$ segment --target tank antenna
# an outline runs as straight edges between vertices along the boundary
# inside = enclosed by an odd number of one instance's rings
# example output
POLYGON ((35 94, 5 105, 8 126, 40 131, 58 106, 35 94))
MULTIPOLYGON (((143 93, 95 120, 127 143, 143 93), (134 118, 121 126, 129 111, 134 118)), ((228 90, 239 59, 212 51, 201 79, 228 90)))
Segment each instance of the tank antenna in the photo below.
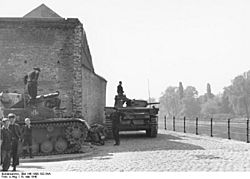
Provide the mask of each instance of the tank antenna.
POLYGON ((148 85, 148 93, 149 99, 149 103, 151 103, 150 91, 149 84, 149 79, 147 79, 148 85))

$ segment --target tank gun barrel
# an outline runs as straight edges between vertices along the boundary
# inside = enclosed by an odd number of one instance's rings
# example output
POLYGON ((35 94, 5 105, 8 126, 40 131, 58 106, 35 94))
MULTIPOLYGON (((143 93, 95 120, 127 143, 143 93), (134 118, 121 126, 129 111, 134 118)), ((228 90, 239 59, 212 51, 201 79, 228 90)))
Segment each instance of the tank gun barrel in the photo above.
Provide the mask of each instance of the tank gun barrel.
POLYGON ((150 102, 152 103, 147 103, 147 105, 160 104, 160 102, 150 102))
POLYGON ((158 102, 154 102, 150 103, 147 103, 147 105, 157 104, 161 104, 158 102))

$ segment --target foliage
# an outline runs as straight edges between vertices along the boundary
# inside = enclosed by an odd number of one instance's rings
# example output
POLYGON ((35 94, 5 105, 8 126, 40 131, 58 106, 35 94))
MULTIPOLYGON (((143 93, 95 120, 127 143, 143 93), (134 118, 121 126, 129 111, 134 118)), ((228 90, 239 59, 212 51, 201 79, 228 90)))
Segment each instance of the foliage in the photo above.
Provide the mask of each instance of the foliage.
POLYGON ((209 100, 202 104, 201 105, 201 112, 204 117, 212 117, 213 115, 218 113, 219 111, 219 107, 218 100, 215 98, 211 99, 209 99, 209 100))
POLYGON ((225 89, 226 96, 228 96, 229 102, 233 109, 235 114, 242 116, 247 116, 249 119, 250 101, 250 70, 242 75, 240 75, 234 78, 231 85, 225 89))
POLYGON ((181 100, 184 96, 184 91, 183 87, 182 82, 179 82, 179 96, 181 100))
POLYGON ((184 116, 191 118, 195 117, 199 115, 201 109, 199 103, 197 96, 198 98, 198 91, 194 88, 196 87, 189 86, 185 88, 184 94, 184 98, 182 100, 182 106, 181 115, 184 116))
POLYGON ((159 100, 160 102, 160 107, 161 115, 166 115, 171 117, 174 116, 178 116, 180 112, 181 108, 181 104, 179 98, 178 92, 178 88, 176 87, 168 87, 160 98, 159 100))
POLYGON ((206 93, 208 100, 213 98, 214 96, 214 95, 211 90, 211 86, 208 82, 207 87, 207 93, 206 93))
POLYGON ((198 92, 195 87, 191 86, 187 86, 184 91, 182 83, 183 82, 179 82, 179 87, 168 87, 165 91, 160 98, 160 112, 164 115, 180 117, 181 116, 185 116, 189 118, 193 118, 200 115, 204 117, 220 116, 225 117, 235 115, 243 117, 245 116, 249 118, 250 106, 250 70, 242 75, 240 75, 234 78, 231 85, 224 88, 223 94, 214 95, 211 90, 211 86, 208 82, 207 86, 207 90, 205 94, 200 96, 199 97, 198 92))

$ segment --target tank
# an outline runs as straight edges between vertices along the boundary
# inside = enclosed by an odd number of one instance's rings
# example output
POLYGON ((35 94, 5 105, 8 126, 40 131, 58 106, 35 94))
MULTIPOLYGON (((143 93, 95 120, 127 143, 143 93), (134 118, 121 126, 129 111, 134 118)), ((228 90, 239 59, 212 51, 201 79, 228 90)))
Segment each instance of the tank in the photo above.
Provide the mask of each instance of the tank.
POLYGON ((112 125, 111 114, 117 111, 122 113, 123 114, 120 122, 120 126, 119 127, 120 131, 134 131, 145 130, 148 137, 157 137, 158 129, 158 114, 159 108, 154 107, 154 104, 159 104, 158 102, 154 103, 148 103, 147 101, 143 100, 136 100, 134 99, 132 100, 128 98, 124 95, 116 95, 115 98, 115 102, 114 107, 105 107, 105 123, 108 130, 108 136, 112 138, 112 125))
MULTIPOLYGON (((32 149, 33 155, 45 155, 73 153, 79 152, 81 149, 81 145, 86 139, 89 127, 86 121, 80 118, 79 114, 77 113, 72 116, 65 116, 65 109, 60 107, 59 91, 44 95, 37 96, 35 100, 32 104, 29 101, 29 96, 24 94, 12 93, 0 93, 0 107, 2 115, 6 116, 10 113, 13 113, 17 116, 16 121, 21 127, 21 133, 23 133, 24 119, 29 118, 31 119, 32 131, 32 149)), ((22 144, 20 142, 20 153, 22 149, 22 144)))

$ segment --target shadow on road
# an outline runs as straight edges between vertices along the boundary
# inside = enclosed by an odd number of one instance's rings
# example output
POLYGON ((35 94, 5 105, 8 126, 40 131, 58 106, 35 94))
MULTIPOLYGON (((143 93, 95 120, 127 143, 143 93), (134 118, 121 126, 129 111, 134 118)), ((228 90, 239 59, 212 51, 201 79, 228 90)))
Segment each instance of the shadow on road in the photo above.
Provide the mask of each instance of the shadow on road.
POLYGON ((97 146, 98 150, 91 156, 86 158, 80 158, 75 160, 93 160, 91 159, 106 160, 111 159, 114 153, 131 152, 139 152, 137 151, 143 152, 147 151, 168 150, 205 150, 205 149, 197 145, 190 144, 186 142, 183 138, 174 136, 169 134, 160 134, 155 138, 150 138, 145 135, 145 133, 122 133, 120 136, 121 143, 120 146, 113 146, 113 140, 108 140, 105 144, 104 146, 97 146))

